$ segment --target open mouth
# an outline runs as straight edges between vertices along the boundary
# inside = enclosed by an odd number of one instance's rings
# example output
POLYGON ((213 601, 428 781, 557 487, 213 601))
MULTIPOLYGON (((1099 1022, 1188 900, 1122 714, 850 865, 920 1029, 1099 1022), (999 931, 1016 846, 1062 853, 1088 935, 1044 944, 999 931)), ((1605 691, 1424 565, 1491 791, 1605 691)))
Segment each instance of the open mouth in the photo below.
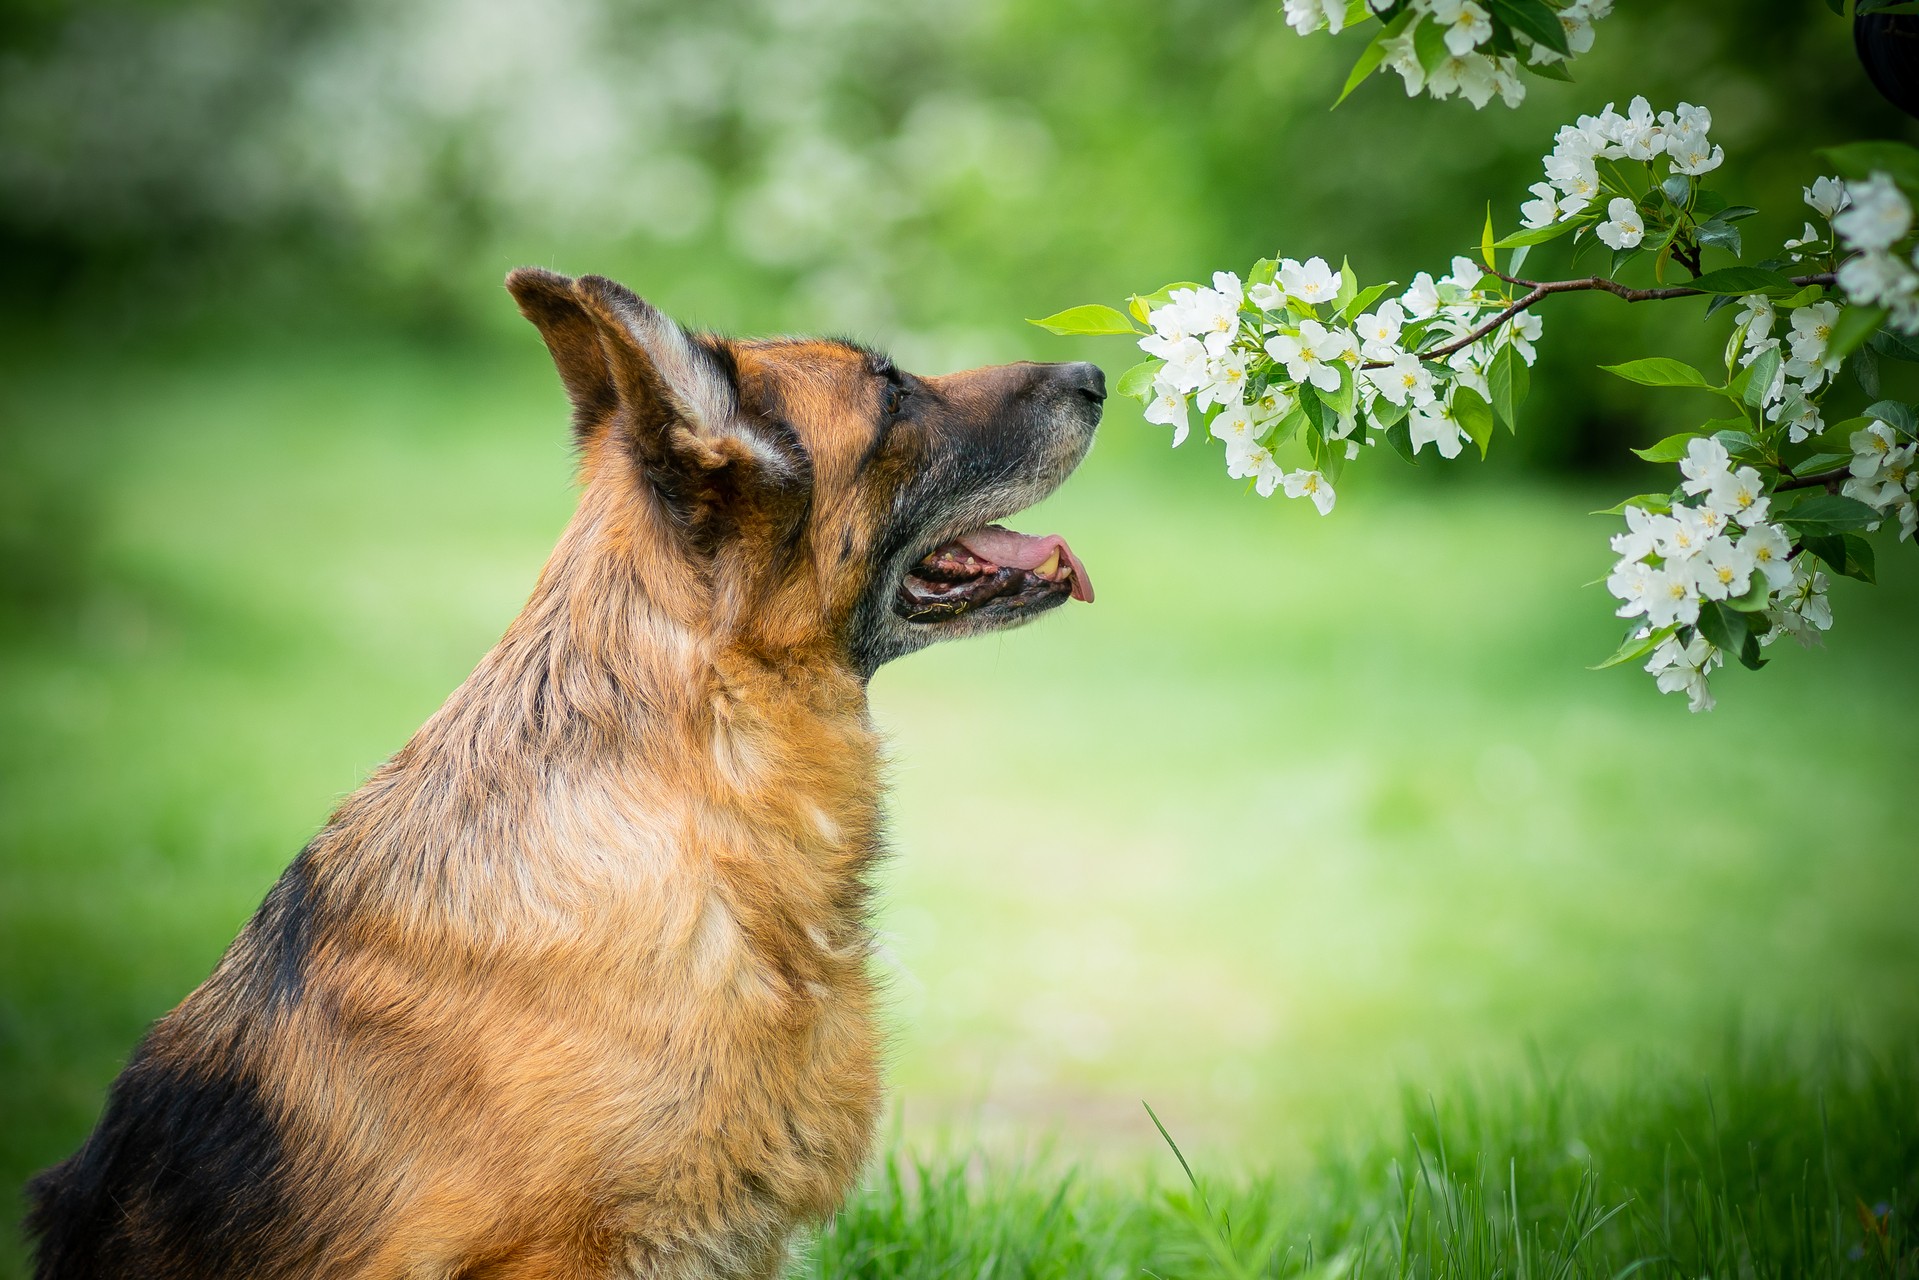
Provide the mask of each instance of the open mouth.
POLYGON ((1095 595, 1083 565, 1059 535, 1030 536, 992 524, 937 546, 907 572, 896 597, 895 612, 912 622, 938 622, 958 617, 990 604, 1001 610, 1036 610, 1061 603, 1068 597, 1090 603, 1095 595))

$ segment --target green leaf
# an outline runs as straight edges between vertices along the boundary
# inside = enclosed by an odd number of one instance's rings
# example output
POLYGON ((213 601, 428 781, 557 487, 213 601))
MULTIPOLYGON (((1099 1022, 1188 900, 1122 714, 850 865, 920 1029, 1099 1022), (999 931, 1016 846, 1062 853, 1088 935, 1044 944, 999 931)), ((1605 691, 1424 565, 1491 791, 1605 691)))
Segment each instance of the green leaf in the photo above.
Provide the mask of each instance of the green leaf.
POLYGON ((1349 261, 1343 259, 1340 271, 1340 286, 1332 301, 1333 311, 1337 314, 1351 301, 1357 296, 1358 289, 1356 277, 1350 266, 1349 261))
POLYGON ((1533 63, 1529 61, 1521 61, 1521 68, 1526 71, 1541 78, 1570 83, 1574 78, 1567 63, 1563 60, 1540 63, 1533 63))
POLYGON ((1389 445, 1409 464, 1417 465, 1417 458, 1410 440, 1408 421, 1404 417, 1385 428, 1384 435, 1389 445))
POLYGON ((1701 246, 1725 249, 1736 257, 1743 253, 1743 243, 1742 234, 1738 228, 1716 218, 1699 225, 1695 231, 1695 238, 1701 246))
POLYGON ((1355 410, 1356 389, 1354 369, 1342 361, 1336 364, 1340 385, 1336 391, 1321 393, 1322 402, 1336 413, 1340 419, 1352 416, 1355 410))
POLYGON ((1495 424, 1492 407, 1480 394, 1469 387, 1460 386, 1455 389, 1451 404, 1456 422, 1478 446, 1483 460, 1487 453, 1495 424))
POLYGON ((1868 339, 1868 346, 1883 356, 1910 363, 1919 363, 1919 347, 1905 336, 1889 328, 1883 328, 1868 339))
POLYGON ((1763 293, 1773 296, 1781 296, 1792 293, 1799 288, 1784 274, 1748 266, 1731 266, 1707 272, 1692 280, 1684 282, 1686 287, 1709 293, 1733 295, 1763 293))
POLYGON ((1738 391, 1741 402, 1754 409, 1760 408, 1763 399, 1775 380, 1781 361, 1780 348, 1774 347, 1761 353, 1739 376, 1744 380, 1738 391))
POLYGON ((1848 305, 1840 313, 1833 327, 1826 351, 1828 359, 1843 358, 1856 350, 1884 324, 1890 313, 1885 307, 1848 305))
POLYGON ((1876 571, 1874 550, 1870 542, 1864 537, 1855 533, 1845 533, 1843 537, 1846 565, 1841 571, 1846 576, 1852 577, 1870 584, 1876 584, 1876 571))
POLYGON ((1436 21, 1419 21, 1413 28, 1415 54, 1423 70, 1429 75, 1451 56, 1444 42, 1444 32, 1436 21))
POLYGON ((1836 573, 1842 573, 1847 560, 1845 543, 1841 534, 1814 534, 1801 537, 1803 552, 1817 557, 1836 573))
POLYGON ((1704 601, 1701 606, 1697 627, 1702 635, 1726 653, 1736 655, 1743 651, 1748 632, 1747 620, 1744 614, 1720 601, 1704 601))
POLYGON ((1873 507, 1854 499, 1839 495, 1821 494, 1801 502, 1784 513, 1775 516, 1775 520, 1805 537, 1833 534, 1859 530, 1882 519, 1873 507))
POLYGON ((1129 317, 1109 306, 1098 304, 1087 304, 1062 311, 1048 317, 1027 322, 1062 336, 1126 334, 1138 334, 1140 331, 1129 317))
POLYGON ((1872 404, 1863 411, 1863 416, 1889 425, 1910 438, 1919 434, 1919 416, 1911 405, 1891 400, 1882 400, 1872 404))
POLYGON ((1485 220, 1483 226, 1480 245, 1483 262, 1490 271, 1496 269, 1494 246, 1495 236, 1492 215, 1492 206, 1489 200, 1486 206, 1485 220))
POLYGON ((1296 403, 1269 431, 1263 442, 1271 448, 1275 448, 1289 440, 1308 424, 1308 414, 1303 406, 1296 403))
POLYGON ((1738 611, 1748 613, 1757 612, 1766 608, 1771 598, 1769 585, 1763 573, 1756 570, 1751 574, 1748 590, 1740 597, 1726 601, 1726 605, 1738 611))
POLYGON ((1666 437, 1648 448, 1630 450, 1645 461, 1656 463, 1672 463, 1684 457, 1691 442, 1702 437, 1699 432, 1683 432, 1666 437))
POLYGON ((1558 238, 1576 229, 1581 223, 1576 219, 1556 222, 1541 228, 1521 230, 1496 241, 1493 249, 1510 249, 1542 244, 1558 238))
POLYGON ((1380 428, 1385 429, 1408 418, 1410 409, 1406 404, 1394 404, 1382 397, 1375 401, 1369 413, 1374 424, 1380 428))
POLYGON ((1854 351, 1844 367, 1868 398, 1876 400, 1881 394, 1878 358, 1868 346, 1854 351))
POLYGON ((1333 105, 1335 109, 1369 76, 1379 67, 1384 58, 1386 42, 1391 38, 1388 30, 1382 28, 1367 44, 1356 61, 1333 105))
POLYGON ((1795 309, 1821 299, 1826 291, 1826 286, 1819 284, 1808 284, 1796 293, 1778 302, 1777 309, 1782 310, 1795 309))
POLYGON ((1629 636, 1609 658, 1589 669, 1597 671, 1634 661, 1649 654, 1667 639, 1671 638, 1677 629, 1676 624, 1660 628, 1643 637, 1629 636))
POLYGON ((1828 452, 1819 452, 1801 460, 1792 467, 1792 473, 1797 476, 1817 475, 1845 466, 1850 462, 1852 455, 1828 452))
POLYGON ((1693 387, 1716 391, 1725 390, 1708 382, 1700 372, 1684 362, 1664 357, 1652 357, 1601 368, 1629 381, 1652 387, 1693 387))
POLYGON ((1517 434, 1517 409, 1524 401, 1529 385, 1529 372, 1523 360, 1511 345, 1500 349, 1496 355, 1488 375, 1489 387, 1492 393, 1491 406, 1496 420, 1506 426, 1510 433, 1517 434))
POLYGON ((1872 584, 1876 582, 1875 553, 1869 541, 1858 533, 1847 532, 1806 536, 1801 540, 1805 551, 1818 557, 1835 573, 1872 584))
POLYGON ((1490 0, 1493 13, 1503 19, 1516 31, 1522 33, 1536 43, 1541 44, 1565 57, 1572 56, 1564 29, 1554 11, 1540 0, 1490 0))
POLYGON ((1627 507, 1638 507, 1652 514, 1664 514, 1670 512, 1672 504, 1671 495, 1667 493, 1650 493, 1631 496, 1609 508, 1589 513, 1595 515, 1623 516, 1627 507))
POLYGON ((1115 390, 1118 394, 1143 400, 1150 399, 1155 378, 1163 363, 1155 358, 1135 365, 1122 374, 1115 385, 1115 390))
POLYGON ((1171 292, 1183 289, 1197 289, 1203 286, 1193 282, 1174 282, 1166 285, 1150 294, 1133 296, 1129 301, 1140 304, 1150 309, 1163 305, 1170 300, 1171 292))
POLYGON ((1340 312, 1340 319, 1351 321, 1364 312, 1385 293, 1393 287, 1396 282, 1387 282, 1370 286, 1356 294, 1340 312))
POLYGON ((1919 188, 1919 150, 1903 143, 1892 141, 1861 141, 1823 149, 1816 153, 1825 159, 1844 177, 1851 179, 1865 179, 1876 171, 1886 172, 1901 188, 1910 192, 1919 188))
POLYGON ((1745 424, 1734 420, 1738 424, 1732 428, 1715 431, 1712 437, 1722 444, 1734 459, 1742 462, 1770 464, 1770 460, 1761 444, 1743 428, 1745 424))

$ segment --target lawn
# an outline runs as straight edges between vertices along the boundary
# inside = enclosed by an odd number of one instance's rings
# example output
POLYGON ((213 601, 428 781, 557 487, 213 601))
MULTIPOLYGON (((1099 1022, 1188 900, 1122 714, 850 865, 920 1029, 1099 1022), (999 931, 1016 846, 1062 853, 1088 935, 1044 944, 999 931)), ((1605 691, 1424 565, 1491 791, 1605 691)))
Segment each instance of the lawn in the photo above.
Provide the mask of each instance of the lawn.
MULTIPOLYGON (((1416 1232, 1481 1197, 1496 1237, 1453 1273, 1484 1275, 1517 1226, 1538 1276, 1591 1157, 1591 1211, 1632 1202, 1594 1237, 1595 1275, 1663 1250, 1661 1205, 1696 1204, 1713 1275, 1755 1221, 1713 1218, 1714 1204, 1816 1215, 1809 1239, 1863 1241, 1853 1202, 1913 1188, 1911 1043, 1919 1018, 1919 857, 1910 794, 1919 572, 1887 548, 1879 588, 1840 583, 1829 649, 1723 679, 1719 711, 1696 718, 1634 671, 1587 672, 1617 636, 1600 589, 1609 522, 1582 514, 1642 485, 1556 486, 1501 473, 1444 484, 1350 484, 1334 517, 1241 496, 1209 457, 1174 455, 1122 405, 1081 476, 1023 527, 1068 533, 1098 582, 1099 600, 1012 635, 921 654, 879 675, 872 701, 894 744, 894 854, 882 885, 899 1142, 917 1151, 980 1147, 997 1176, 951 1161, 877 1180, 814 1255, 821 1274, 1189 1274, 1200 1238, 1140 1170, 1177 1177, 1142 1098, 1235 1203, 1242 1253, 1272 1243, 1398 1274, 1384 1208, 1417 1189, 1416 1232), (1405 1083, 1443 1093, 1455 1195, 1432 1133, 1413 1154, 1396 1103, 1405 1083), (1523 1080, 1529 1060, 1591 1085, 1487 1090, 1476 1114, 1450 1092, 1458 1079, 1523 1080), (1729 1091, 1719 1169, 1698 1075, 1710 1069, 1729 1091), (1737 1191, 1748 1136, 1791 1186, 1737 1191), (1769 1046, 1756 1064, 1719 1048, 1735 1023, 1769 1046), (951 1268, 885 1245, 950 1237, 951 1268), (1821 1147, 1819 1081, 1851 1126, 1821 1147), (986 1266, 987 1225, 1017 1237, 986 1266)), ((46 580, 0 634, 0 1200, 78 1142, 139 1029, 188 992, 330 806, 430 714, 511 618, 570 509, 563 404, 531 334, 505 350, 269 343, 127 361, 17 363, 0 377, 10 467, 48 487, 37 519, 76 538, 39 548, 46 580)))

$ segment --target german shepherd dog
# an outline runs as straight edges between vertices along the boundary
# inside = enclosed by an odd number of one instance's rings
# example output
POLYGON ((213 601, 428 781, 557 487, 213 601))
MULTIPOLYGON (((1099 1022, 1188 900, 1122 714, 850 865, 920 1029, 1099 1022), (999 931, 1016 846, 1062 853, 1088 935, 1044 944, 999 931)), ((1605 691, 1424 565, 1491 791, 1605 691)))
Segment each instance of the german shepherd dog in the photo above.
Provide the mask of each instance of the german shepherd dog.
POLYGON ((1018 364, 922 378, 843 340, 732 340, 686 331, 618 283, 523 268, 506 285, 546 343, 572 405, 582 499, 523 611, 451 699, 339 809, 279 880, 205 983, 153 1027, 117 1080, 91 1138, 28 1190, 39 1277, 258 1278, 773 1277, 794 1230, 835 1210, 863 1165, 881 1106, 866 908, 880 840, 878 753, 865 687, 879 665, 939 640, 1005 628, 1093 590, 1067 544, 997 526, 1058 487, 1090 447, 1106 389, 1096 366, 1018 364))

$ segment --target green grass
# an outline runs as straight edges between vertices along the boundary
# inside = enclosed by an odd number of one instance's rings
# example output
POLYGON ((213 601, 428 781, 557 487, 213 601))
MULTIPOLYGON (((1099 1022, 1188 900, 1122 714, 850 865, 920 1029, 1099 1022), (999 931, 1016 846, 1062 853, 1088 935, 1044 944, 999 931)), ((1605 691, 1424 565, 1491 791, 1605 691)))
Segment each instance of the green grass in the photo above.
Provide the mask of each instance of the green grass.
POLYGON ((1874 1058, 1836 1041, 1809 1055, 1735 1041, 1704 1076, 1641 1062, 1625 1084, 1602 1089, 1544 1071, 1439 1095, 1408 1096, 1389 1135, 1345 1152, 1324 1152, 1303 1177, 1232 1182, 1209 1179, 1196 1152, 1167 1156, 1159 1177, 1126 1181, 980 1160, 887 1158, 844 1212, 800 1257, 798 1276, 924 1278, 1280 1277, 1456 1277, 1463 1280, 1653 1277, 1901 1277, 1919 1274, 1919 1250, 1909 1223, 1919 1195, 1919 1064, 1910 1048, 1874 1058))
MULTIPOLYGON (((916 655, 874 681, 874 710, 894 741, 894 849, 883 887, 898 1136, 913 1150, 967 1142, 1013 1162, 1050 1140, 1059 1160, 1121 1189, 1063 1201, 1151 1233, 1168 1224, 1125 1180, 1161 1144, 1138 1102, 1147 1097, 1206 1169, 1237 1185, 1264 1174, 1316 1193, 1332 1175, 1312 1152, 1375 1132, 1403 1083, 1521 1070, 1529 1047, 1618 1097, 1634 1097, 1642 1056, 1701 1066, 1732 1018, 1776 1032, 1793 1053, 1832 1025, 1851 1029, 1862 1052, 1904 1044, 1919 1021, 1919 869, 1910 798, 1911 658, 1919 589, 1910 549, 1882 553, 1882 586, 1840 583, 1830 649, 1724 679, 1719 712, 1694 718, 1635 671, 1588 672, 1618 634, 1598 588, 1609 522, 1581 514, 1643 484, 1559 488, 1495 473, 1447 484, 1349 483, 1334 518, 1241 496, 1208 453, 1176 453, 1120 407, 1082 474, 1023 527, 1067 532, 1095 575, 1100 600, 1014 634, 916 655)), ((508 352, 261 344, 169 359, 19 361, 0 376, 9 610, 0 625, 0 1197, 78 1142, 139 1030, 190 990, 328 808, 437 707, 516 611, 571 506, 563 407, 532 335, 508 352)), ((1057 1183, 1036 1173, 960 1184, 1037 1222, 1057 1183)), ((1349 1214, 1388 1195, 1378 1164, 1351 1164, 1349 1214)), ((884 1209, 883 1185, 847 1222, 884 1209)))

